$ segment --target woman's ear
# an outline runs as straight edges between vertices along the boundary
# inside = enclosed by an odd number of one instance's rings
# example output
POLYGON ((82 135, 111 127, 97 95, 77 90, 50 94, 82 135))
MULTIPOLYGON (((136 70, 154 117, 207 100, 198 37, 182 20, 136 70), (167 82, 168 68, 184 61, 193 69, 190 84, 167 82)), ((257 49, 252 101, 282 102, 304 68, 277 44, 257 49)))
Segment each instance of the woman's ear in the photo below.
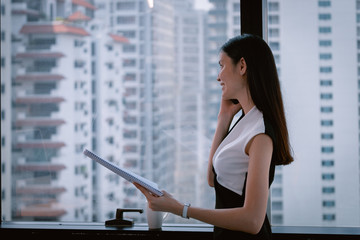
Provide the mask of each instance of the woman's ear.
POLYGON ((245 59, 242 57, 239 61, 237 65, 238 67, 238 69, 241 75, 246 75, 247 69, 247 65, 245 59))

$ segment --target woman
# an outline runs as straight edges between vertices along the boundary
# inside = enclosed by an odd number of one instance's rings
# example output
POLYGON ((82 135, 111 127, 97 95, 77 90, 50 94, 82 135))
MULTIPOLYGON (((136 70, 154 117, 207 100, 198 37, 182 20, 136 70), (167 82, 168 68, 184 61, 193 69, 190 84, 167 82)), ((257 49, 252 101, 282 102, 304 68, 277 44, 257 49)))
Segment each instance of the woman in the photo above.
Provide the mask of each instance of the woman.
POLYGON ((165 191, 162 197, 153 196, 141 186, 136 185, 145 196, 151 209, 158 211, 170 212, 174 214, 189 218, 190 217, 214 225, 214 239, 271 239, 271 230, 269 222, 266 216, 267 201, 270 187, 274 177, 275 165, 285 165, 294 161, 291 155, 283 104, 277 72, 272 52, 266 43, 261 38, 247 34, 232 38, 222 46, 219 62, 221 69, 217 80, 222 88, 222 96, 217 126, 211 148, 208 167, 208 182, 211 187, 215 187, 216 197, 216 209, 205 209, 182 204, 165 191), (233 128, 229 131, 230 125, 234 117, 241 109, 242 115, 233 128))

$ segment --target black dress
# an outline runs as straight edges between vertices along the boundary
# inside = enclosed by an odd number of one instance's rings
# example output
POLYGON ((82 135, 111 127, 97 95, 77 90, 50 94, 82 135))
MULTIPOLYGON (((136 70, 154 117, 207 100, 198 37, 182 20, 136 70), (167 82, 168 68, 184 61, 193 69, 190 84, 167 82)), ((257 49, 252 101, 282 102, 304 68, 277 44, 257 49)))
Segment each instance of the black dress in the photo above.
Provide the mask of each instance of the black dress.
MULTIPOLYGON (((249 239, 254 240, 268 240, 272 238, 271 236, 272 234, 271 228, 267 215, 264 220, 263 224, 259 233, 254 235, 240 231, 234 231, 214 226, 214 239, 219 240, 230 240, 234 239, 239 240, 245 240, 249 239)), ((246 184, 247 174, 245 180, 242 195, 240 195, 226 188, 217 182, 216 177, 216 173, 213 167, 213 170, 215 175, 214 179, 216 202, 215 208, 220 209, 241 207, 244 205, 246 188, 246 184)), ((276 144, 275 143, 274 132, 271 126, 265 120, 265 134, 269 135, 273 141, 273 145, 275 149, 276 144)), ((269 188, 274 178, 275 168, 275 163, 273 155, 269 171, 269 188)))

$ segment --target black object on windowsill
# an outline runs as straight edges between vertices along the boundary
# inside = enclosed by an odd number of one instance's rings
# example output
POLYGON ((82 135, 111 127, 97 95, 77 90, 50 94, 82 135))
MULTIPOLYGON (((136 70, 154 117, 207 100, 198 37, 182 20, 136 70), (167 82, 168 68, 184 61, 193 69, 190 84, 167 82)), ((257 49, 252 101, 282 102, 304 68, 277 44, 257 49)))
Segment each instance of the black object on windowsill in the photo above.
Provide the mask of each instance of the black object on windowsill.
POLYGON ((105 221, 105 226, 120 227, 129 227, 133 226, 135 220, 127 218, 123 218, 123 213, 126 212, 136 212, 143 213, 143 209, 123 209, 120 208, 116 209, 116 215, 115 219, 105 221))

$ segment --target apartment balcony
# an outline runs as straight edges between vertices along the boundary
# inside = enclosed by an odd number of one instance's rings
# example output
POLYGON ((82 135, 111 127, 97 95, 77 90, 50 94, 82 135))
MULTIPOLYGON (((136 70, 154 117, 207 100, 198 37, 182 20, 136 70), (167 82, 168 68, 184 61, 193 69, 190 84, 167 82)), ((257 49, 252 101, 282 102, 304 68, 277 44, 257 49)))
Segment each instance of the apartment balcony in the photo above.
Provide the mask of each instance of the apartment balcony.
POLYGON ((65 121, 61 119, 42 118, 25 118, 25 115, 23 115, 23 119, 16 118, 18 119, 15 122, 14 120, 14 125, 18 127, 25 127, 46 126, 60 126, 66 123, 65 122, 65 121))
POLYGON ((35 195, 42 194, 53 194, 57 195, 66 192, 66 190, 64 187, 44 185, 37 186, 31 185, 33 186, 29 186, 17 187, 15 191, 16 191, 16 194, 35 195))
POLYGON ((28 8, 27 4, 28 3, 24 2, 15 3, 13 1, 12 6, 12 11, 11 11, 13 15, 26 15, 30 16, 39 17, 41 16, 41 13, 39 11, 32 9, 28 8))
POLYGON ((55 23, 31 23, 33 24, 28 23, 23 26, 20 31, 20 33, 25 34, 68 34, 82 36, 88 36, 90 35, 87 31, 80 27, 75 26, 68 24, 53 22, 55 23))
POLYGON ((17 216, 26 217, 59 217, 66 214, 66 210, 58 204, 57 200, 58 196, 67 190, 63 187, 53 186, 50 184, 48 185, 38 185, 24 186, 18 185, 15 189, 16 194, 19 208, 15 211, 17 216))
POLYGON ((66 214, 67 213, 65 209, 59 207, 53 206, 50 204, 38 204, 40 205, 36 205, 28 206, 24 207, 19 210, 18 211, 17 215, 23 217, 60 217, 66 214))
POLYGON ((26 164, 20 164, 16 165, 15 170, 15 171, 20 172, 36 172, 40 171, 53 172, 59 172, 67 167, 63 164, 51 164, 47 163, 35 164, 34 163, 28 164, 24 163, 26 164))
POLYGON ((23 142, 21 141, 20 141, 14 144, 16 148, 29 149, 39 148, 42 149, 58 149, 63 147, 67 145, 64 142, 60 141, 53 141, 35 140, 28 140, 23 142))
POLYGON ((72 21, 70 22, 75 22, 90 21, 91 19, 91 18, 87 16, 80 11, 77 11, 75 12, 68 17, 67 20, 72 21))
POLYGON ((21 74, 16 76, 15 78, 15 82, 19 83, 26 82, 55 82, 60 81, 64 79, 64 76, 62 75, 50 73, 45 73, 39 74, 41 73, 35 74, 27 73, 25 74, 21 74))
POLYGON ((213 9, 209 10, 209 15, 221 15, 226 16, 227 12, 227 9, 225 8, 223 9, 213 9))
POLYGON ((47 95, 48 96, 34 95, 32 96, 22 96, 16 97, 15 102, 15 103, 24 104, 37 104, 54 103, 60 103, 65 101, 65 99, 61 97, 55 97, 47 95))
POLYGON ((93 11, 97 9, 96 7, 89 2, 85 0, 72 0, 72 4, 80 6, 85 7, 85 8, 93 11))
POLYGON ((35 51, 31 52, 21 52, 16 54, 15 57, 17 59, 28 59, 32 60, 41 59, 57 59, 61 58, 65 56, 63 53, 57 52, 50 52, 35 51))

